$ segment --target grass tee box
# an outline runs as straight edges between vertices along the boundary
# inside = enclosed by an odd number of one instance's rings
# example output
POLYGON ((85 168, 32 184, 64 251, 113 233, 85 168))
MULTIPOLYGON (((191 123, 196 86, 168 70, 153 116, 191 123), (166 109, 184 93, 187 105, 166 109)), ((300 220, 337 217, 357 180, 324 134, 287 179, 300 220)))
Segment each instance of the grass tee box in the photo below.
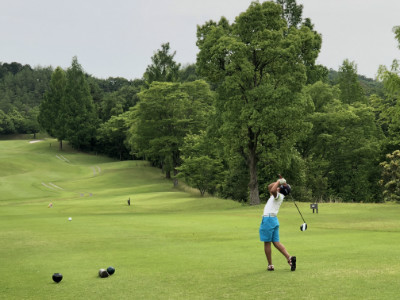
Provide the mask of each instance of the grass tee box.
POLYGON ((144 161, 115 161, 105 157, 85 154, 71 150, 59 151, 53 139, 30 144, 27 140, 0 141, 0 299, 97 299, 102 296, 117 299, 397 299, 400 279, 400 265, 397 252, 400 247, 400 206, 392 204, 319 204, 319 214, 312 214, 308 203, 297 203, 309 225, 308 231, 300 232, 297 226, 301 220, 294 205, 289 201, 283 204, 279 213, 281 225, 280 234, 285 243, 297 257, 297 271, 292 273, 283 257, 273 250, 275 272, 266 272, 267 264, 258 234, 263 206, 246 206, 233 201, 209 197, 202 198, 196 193, 173 188, 172 182, 166 180, 160 170, 152 168, 144 161), (115 267, 115 274, 106 278, 99 278, 98 270, 109 266, 115 267), (64 276, 60 283, 52 282, 53 273, 60 273, 64 276), (131 205, 126 204, 130 197, 131 205))

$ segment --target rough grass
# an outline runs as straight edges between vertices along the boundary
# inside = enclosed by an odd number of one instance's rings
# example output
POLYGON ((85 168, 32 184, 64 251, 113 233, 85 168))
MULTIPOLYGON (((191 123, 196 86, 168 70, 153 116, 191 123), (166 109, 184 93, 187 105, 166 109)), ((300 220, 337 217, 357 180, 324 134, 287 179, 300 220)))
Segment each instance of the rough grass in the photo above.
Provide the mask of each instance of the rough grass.
POLYGON ((262 244, 258 239, 258 229, 263 206, 249 207, 232 201, 213 198, 202 198, 189 190, 173 189, 171 182, 164 179, 160 171, 141 161, 118 162, 99 156, 82 154, 71 150, 59 151, 56 142, 48 140, 32 144, 25 140, 0 141, 0 296, 5 299, 95 299, 102 297, 114 299, 397 299, 400 276, 400 264, 397 257, 400 244, 400 206, 393 204, 319 204, 319 214, 313 214, 307 202, 298 204, 310 228, 305 233, 298 230, 302 220, 291 202, 284 203, 280 211, 281 239, 291 254, 298 257, 298 270, 291 272, 284 258, 274 248, 273 255, 276 272, 267 272, 262 244), (97 276, 98 269, 114 266, 117 272, 109 278, 102 279, 97 276), (50 276, 59 271, 64 277, 60 284, 53 283, 50 276), (69 162, 59 159, 56 155, 63 155, 69 162), (133 205, 126 205, 129 197, 133 205), (47 208, 50 201, 54 208, 47 208))

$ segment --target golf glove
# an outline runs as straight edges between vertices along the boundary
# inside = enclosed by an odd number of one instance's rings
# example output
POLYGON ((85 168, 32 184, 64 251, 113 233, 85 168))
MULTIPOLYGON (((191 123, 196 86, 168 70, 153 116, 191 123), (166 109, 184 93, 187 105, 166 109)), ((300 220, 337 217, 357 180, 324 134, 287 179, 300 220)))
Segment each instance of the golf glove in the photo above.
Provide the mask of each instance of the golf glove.
POLYGON ((286 180, 283 178, 282 177, 279 181, 280 185, 282 185, 286 183, 286 180))

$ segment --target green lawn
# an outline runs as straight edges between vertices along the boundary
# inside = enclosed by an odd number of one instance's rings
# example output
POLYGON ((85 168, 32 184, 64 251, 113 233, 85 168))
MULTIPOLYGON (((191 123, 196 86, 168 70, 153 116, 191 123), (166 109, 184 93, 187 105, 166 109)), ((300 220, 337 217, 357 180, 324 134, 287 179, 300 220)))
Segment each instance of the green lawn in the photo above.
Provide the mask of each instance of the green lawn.
POLYGON ((0 142, 0 299, 97 299, 101 297, 113 299, 398 299, 400 276, 399 250, 400 246, 400 205, 390 204, 319 204, 319 214, 313 214, 308 203, 298 203, 309 228, 305 233, 299 230, 302 220, 292 202, 284 203, 280 211, 281 240, 291 254, 297 256, 298 268, 292 273, 283 256, 273 249, 275 272, 266 272, 267 264, 258 232, 263 206, 248 207, 232 201, 213 198, 201 198, 197 193, 173 188, 171 182, 164 179, 160 171, 141 161, 118 162, 101 156, 83 154, 67 149, 60 152, 54 139, 30 144, 28 140, 4 141, 0 142), (105 280, 98 277, 98 269, 114 266, 117 272, 105 280), (54 283, 50 277, 58 271, 65 276, 60 284, 54 283), (133 205, 126 205, 129 197, 133 205))

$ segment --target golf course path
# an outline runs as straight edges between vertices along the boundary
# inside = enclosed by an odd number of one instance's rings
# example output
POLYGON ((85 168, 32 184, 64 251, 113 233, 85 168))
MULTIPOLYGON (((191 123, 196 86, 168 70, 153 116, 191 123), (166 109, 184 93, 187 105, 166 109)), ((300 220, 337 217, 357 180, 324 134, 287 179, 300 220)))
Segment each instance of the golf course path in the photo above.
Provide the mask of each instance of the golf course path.
POLYGON ((64 189, 56 185, 51 182, 47 183, 43 182, 41 184, 47 188, 53 190, 59 189, 60 190, 64 190, 64 189))
POLYGON ((64 190, 64 189, 56 185, 51 182, 48 184, 58 189, 63 190, 64 190))
POLYGON ((69 160, 62 155, 56 155, 57 158, 68 163, 71 162, 69 160))
POLYGON ((55 190, 55 188, 46 184, 47 183, 42 182, 41 184, 47 188, 53 190, 55 190))

